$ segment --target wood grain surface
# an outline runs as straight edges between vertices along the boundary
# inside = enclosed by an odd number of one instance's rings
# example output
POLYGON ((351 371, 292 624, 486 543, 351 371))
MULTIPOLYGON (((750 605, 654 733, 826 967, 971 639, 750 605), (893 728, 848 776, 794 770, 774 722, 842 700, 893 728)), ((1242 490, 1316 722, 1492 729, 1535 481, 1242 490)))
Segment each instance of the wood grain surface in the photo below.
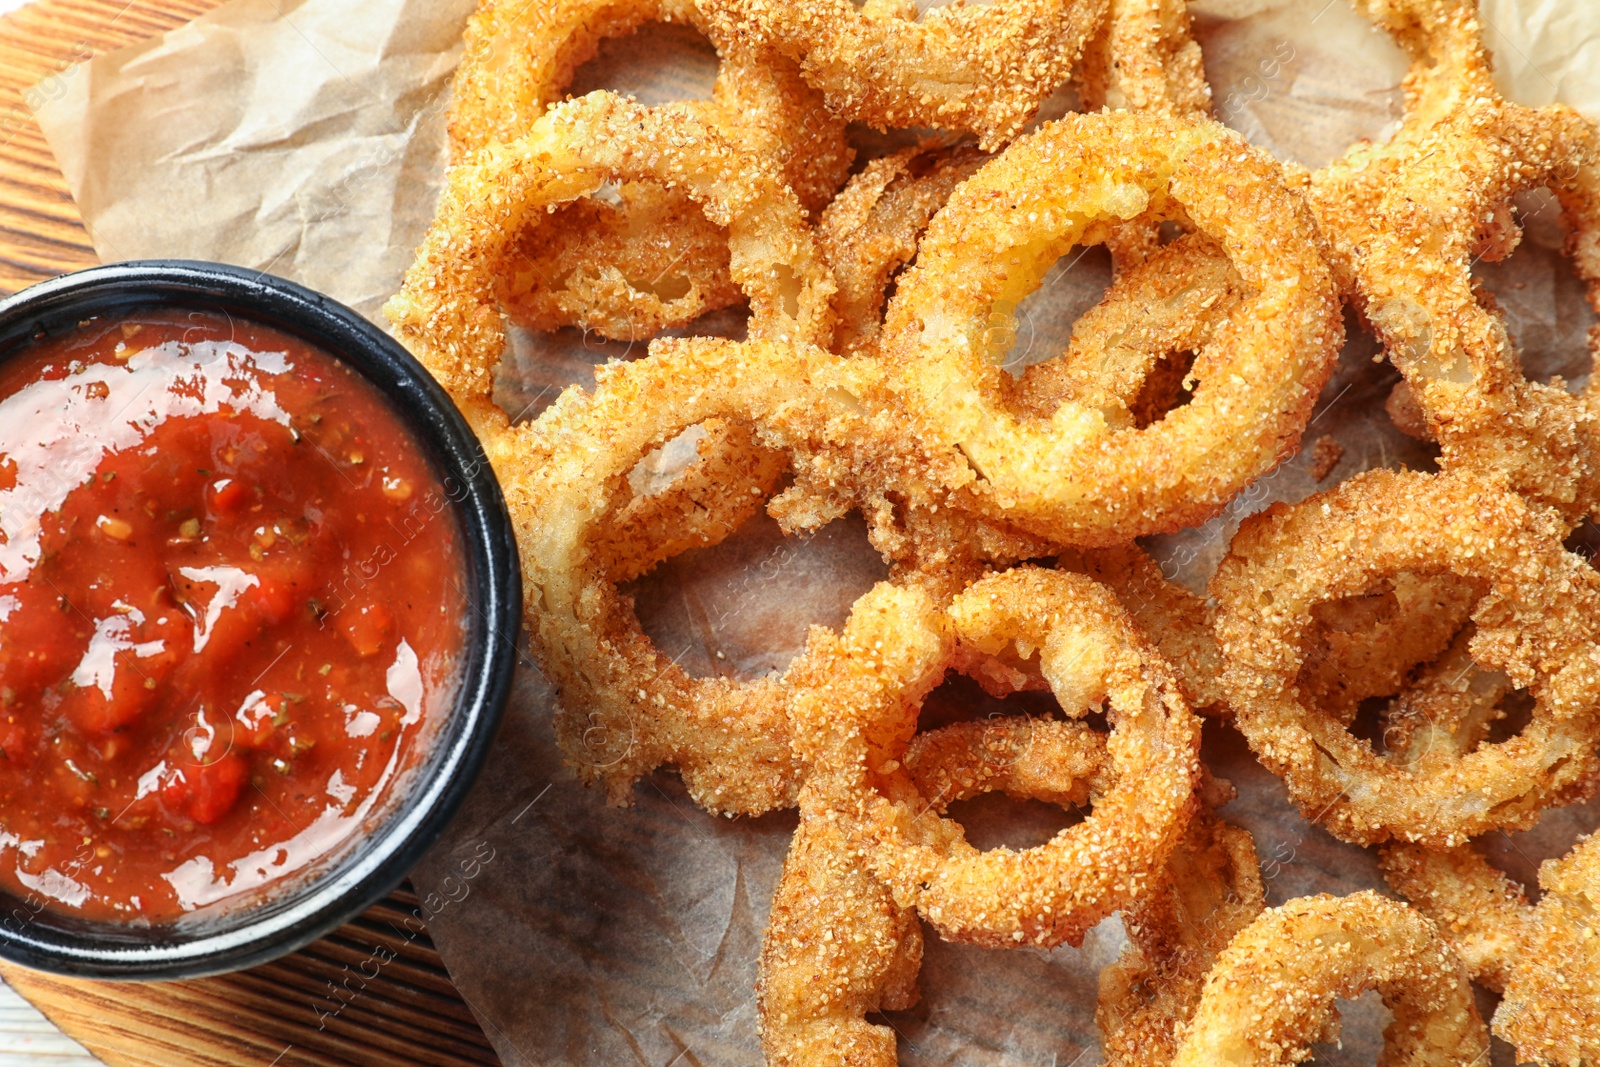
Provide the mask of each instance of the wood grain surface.
MULTIPOLYGON (((57 978, 3 965, 0 976, 110 1067, 206 1065, 453 1065, 499 1063, 472 1013, 456 991, 425 931, 418 933, 417 901, 403 890, 336 933, 290 957, 246 972, 210 979, 169 983, 95 983, 57 978), (395 956, 362 986, 361 969, 380 948, 395 956)), ((215 6, 216 0, 41 0, 0 20, 0 291, 9 293, 49 277, 98 262, 51 152, 26 103, 30 92, 58 92, 70 64, 171 29, 215 6)))

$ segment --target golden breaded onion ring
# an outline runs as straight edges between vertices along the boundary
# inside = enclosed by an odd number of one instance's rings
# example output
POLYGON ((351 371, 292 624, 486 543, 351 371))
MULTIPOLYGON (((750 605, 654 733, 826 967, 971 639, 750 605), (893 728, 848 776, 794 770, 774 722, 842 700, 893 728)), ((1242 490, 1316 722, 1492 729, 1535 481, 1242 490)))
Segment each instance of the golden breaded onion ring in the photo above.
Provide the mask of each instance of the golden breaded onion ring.
POLYGON ((912 0, 871 0, 859 8, 849 0, 813 0, 805 4, 780 0, 699 0, 702 9, 729 35, 740 35, 797 59, 806 78, 824 93, 831 108, 846 118, 879 127, 926 127, 977 132, 985 149, 995 148, 1013 138, 1037 109, 1067 78, 1088 34, 1098 25, 1106 0, 1003 0, 991 5, 954 5, 921 12, 912 0))
POLYGON ((482 436, 500 431, 509 420, 492 401, 493 374, 507 344, 495 288, 511 242, 524 224, 552 207, 592 193, 606 181, 646 179, 676 183, 713 221, 729 230, 732 273, 751 301, 750 338, 826 344, 831 334, 833 281, 816 248, 795 197, 767 164, 738 152, 688 112, 673 106, 649 109, 607 93, 597 92, 550 109, 523 138, 486 148, 474 161, 450 170, 434 221, 400 290, 384 307, 398 337, 445 387, 482 436))
POLYGON ((1390 844, 1380 851, 1380 866, 1390 887, 1436 924, 1442 935, 1458 953, 1472 978, 1495 992, 1503 992, 1535 916, 1524 892, 1469 844, 1438 851, 1411 844, 1390 844))
POLYGON ((1529 109, 1504 100, 1494 85, 1490 53, 1472 0, 1364 0, 1356 5, 1408 52, 1413 62, 1405 83, 1406 113, 1398 131, 1385 143, 1360 145, 1309 177, 1308 199, 1358 307, 1371 323, 1405 382, 1391 408, 1441 445, 1441 468, 1499 474, 1516 490, 1558 508, 1574 523, 1600 503, 1600 435, 1593 427, 1594 386, 1586 400, 1570 395, 1559 380, 1542 384, 1526 379, 1502 312, 1481 298, 1471 273, 1477 259, 1500 260, 1514 249, 1522 235, 1510 212, 1513 195, 1546 186, 1558 196, 1570 233, 1568 252, 1593 306, 1600 309, 1600 134, 1593 123, 1563 105, 1529 109))
POLYGON ((878 345, 920 435, 963 454, 971 468, 954 500, 960 506, 1061 543, 1096 546, 1203 522, 1294 448, 1342 342, 1343 330, 1335 288, 1310 216, 1286 189, 1276 163, 1219 125, 1118 112, 1069 117, 1024 137, 957 190, 924 235, 915 265, 902 276, 878 345), (1065 401, 1047 418, 1020 411, 1008 401, 1010 380, 996 362, 1011 339, 1010 318, 1055 260, 1076 244, 1099 242, 1116 223, 1142 215, 1183 218, 1223 248, 1248 292, 1194 359, 1195 398, 1150 427, 1114 429, 1099 409, 1065 401))
POLYGON ((649 22, 684 23, 709 36, 718 53, 718 75, 710 99, 681 105, 746 151, 772 161, 808 211, 821 209, 841 186, 852 160, 842 122, 829 115, 821 96, 809 88, 791 62, 721 36, 690 0, 645 0, 621 5, 611 0, 559 0, 553 3, 528 3, 517 0, 483 0, 466 25, 463 57, 453 83, 449 137, 452 163, 467 163, 485 146, 523 137, 548 108, 562 101, 578 67, 594 56, 602 39, 627 35, 649 22))
POLYGON ((1173 671, 1137 631, 1110 591, 1083 576, 1025 566, 981 579, 955 598, 947 613, 919 589, 887 590, 870 609, 864 597, 843 633, 819 635, 793 706, 796 749, 811 766, 802 808, 823 806, 848 823, 857 850, 902 906, 913 905, 947 939, 993 946, 1076 944, 1090 927, 1143 893, 1189 822, 1198 767, 1198 721, 1184 701, 1173 671), (1103 743, 1085 723, 1039 721, 973 725, 913 744, 919 703, 951 666, 1014 653, 1024 661, 1038 655, 1038 667, 1070 717, 1107 702, 1113 729, 1103 743), (939 813, 946 799, 996 789, 1071 803, 1087 785, 1095 807, 1088 818, 1035 849, 981 851, 968 842, 960 825, 939 813), (960 767, 939 750, 944 743, 991 754, 960 767), (1044 774, 1020 756, 1040 744, 1044 774), (1095 749, 1105 744, 1110 768, 1095 773, 1095 749))
POLYGON ((1082 111, 1091 112, 1104 108, 1171 114, 1180 117, 1209 117, 1212 91, 1206 79, 1200 46, 1193 38, 1191 20, 1186 0, 1110 0, 1102 33, 1090 37, 1074 76, 1082 111))
MULTIPOLYGON (((844 138, 844 122, 829 114, 821 96, 804 81, 792 61, 719 36, 690 0, 655 0, 621 5, 608 0, 562 0, 536 3, 484 0, 467 23, 463 60, 454 78, 450 133, 451 162, 468 163, 488 144, 516 140, 564 96, 577 68, 594 55, 601 40, 629 34, 651 21, 686 23, 711 36, 720 62, 711 98, 679 105, 744 151, 772 162, 808 212, 820 210, 845 180, 853 154, 844 138)), ((504 302, 516 321, 545 331, 572 324, 616 340, 643 340, 664 329, 682 327, 703 313, 737 303, 741 295, 728 270, 727 234, 680 191, 649 182, 624 182, 614 204, 587 198, 562 207, 519 234, 515 268, 502 279, 504 302)))
POLYGON ((922 930, 914 910, 898 906, 886 888, 856 860, 838 823, 819 814, 803 815, 782 868, 762 946, 757 987, 762 1045, 767 1067, 896 1067, 895 1031, 866 1021, 867 1013, 913 1007, 918 998, 916 981, 922 958, 922 930))
POLYGON ((1118 960, 1100 972, 1096 1017, 1107 1067, 1171 1067, 1181 1027, 1195 1014, 1208 973, 1233 938, 1264 911, 1263 887, 1252 835, 1205 809, 1197 813, 1181 842, 1168 859, 1162 880, 1147 896, 1123 911, 1123 920, 1130 943, 1118 960))
POLYGON ((1441 853, 1410 846, 1386 848, 1381 861, 1391 886, 1432 919, 1465 960, 1473 977, 1504 995, 1491 1023, 1495 1035, 1515 1045, 1518 1061, 1559 1067, 1600 1061, 1600 937, 1596 936, 1596 915, 1600 905, 1600 836, 1583 837, 1566 856, 1541 863, 1538 876, 1543 895, 1537 905, 1530 905, 1523 891, 1467 844, 1441 853))
POLYGON ((969 143, 949 145, 930 142, 868 161, 821 214, 817 228, 817 240, 839 286, 833 301, 839 322, 834 349, 847 355, 869 348, 879 333, 886 294, 895 271, 914 258, 920 238, 930 220, 946 202, 952 190, 978 170, 990 157, 969 143))
POLYGON ((1563 548, 1558 518, 1498 485, 1460 475, 1427 475, 1374 469, 1292 507, 1279 504, 1244 523, 1210 585, 1219 606, 1216 627, 1227 665, 1222 679, 1236 723, 1263 764, 1283 779, 1300 810, 1339 838, 1365 845, 1396 838, 1443 848, 1490 829, 1526 827, 1548 804, 1570 802, 1592 793, 1600 763, 1600 573, 1563 548), (1296 682, 1305 661, 1305 641, 1316 605, 1363 594, 1400 573, 1459 576, 1480 583, 1488 590, 1473 611, 1472 655, 1483 667, 1504 672, 1534 697, 1533 718, 1519 735, 1445 761, 1402 762, 1385 758, 1306 698, 1296 682))
MULTIPOLYGON (((759 992, 763 1045, 770 1067, 892 1067, 897 1062, 893 1030, 866 1022, 867 1012, 908 1008, 918 1000, 915 981, 922 957, 922 933, 914 910, 897 905, 887 887, 858 859, 843 823, 825 807, 807 806, 784 866, 762 952, 759 992)), ((915 737, 907 748, 904 765, 932 810, 943 812, 950 803, 991 791, 1058 804, 1084 804, 1111 767, 1104 736, 1081 723, 1019 716, 957 723, 915 737)))
POLYGON ((1544 892, 1505 984, 1505 995, 1492 1020, 1495 1033, 1516 1047, 1519 1060, 1553 1064, 1593 1063, 1600 1059, 1600 938, 1596 938, 1596 910, 1600 905, 1600 837, 1591 836, 1579 842, 1566 856, 1540 865, 1539 882, 1544 892))
MULTIPOLYGON (((517 524, 528 620, 537 664, 561 694, 555 721, 558 742, 583 781, 604 787, 612 803, 627 804, 635 779, 664 763, 677 766, 695 802, 714 812, 755 814, 795 803, 802 768, 791 752, 788 702, 809 685, 825 629, 814 628, 807 650, 780 676, 747 681, 692 677, 650 641, 614 579, 620 568, 613 535, 615 510, 630 471, 644 455, 692 427, 714 419, 748 426, 764 448, 783 452, 797 484, 784 494, 796 507, 768 506, 791 527, 814 528, 867 501, 852 495, 863 467, 910 486, 927 477, 892 449, 895 412, 884 403, 872 364, 848 363, 804 343, 658 340, 651 357, 600 367, 592 393, 571 387, 535 421, 510 428, 490 441, 489 451, 517 524)), ((942 555, 928 564, 928 584, 964 582, 967 571, 942 555)), ((904 557, 894 562, 910 580, 924 561, 904 557)), ((921 545, 910 535, 902 547, 909 554, 921 545)))
POLYGON ((1334 1002, 1376 988, 1395 1017, 1384 1033, 1383 1064, 1462 1067, 1487 1061, 1489 1039, 1461 963, 1426 919, 1402 904, 1365 891, 1339 898, 1323 895, 1301 898, 1267 911, 1234 937, 1209 975, 1193 1017, 1183 1029, 1173 1067, 1293 1065, 1308 1058, 1311 1046, 1334 1020, 1334 1002))

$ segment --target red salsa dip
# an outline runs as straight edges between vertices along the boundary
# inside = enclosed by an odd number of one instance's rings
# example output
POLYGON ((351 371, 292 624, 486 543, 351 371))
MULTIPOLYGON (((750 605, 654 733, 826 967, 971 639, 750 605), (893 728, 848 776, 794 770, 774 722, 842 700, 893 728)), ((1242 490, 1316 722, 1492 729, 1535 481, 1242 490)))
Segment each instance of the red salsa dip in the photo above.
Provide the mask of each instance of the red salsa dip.
POLYGON ((453 698, 465 607, 461 537, 445 493, 418 444, 371 383, 324 352, 275 329, 209 313, 160 311, 84 322, 0 362, 0 886, 38 908, 100 920, 166 923, 278 883, 341 849, 385 813, 453 698))

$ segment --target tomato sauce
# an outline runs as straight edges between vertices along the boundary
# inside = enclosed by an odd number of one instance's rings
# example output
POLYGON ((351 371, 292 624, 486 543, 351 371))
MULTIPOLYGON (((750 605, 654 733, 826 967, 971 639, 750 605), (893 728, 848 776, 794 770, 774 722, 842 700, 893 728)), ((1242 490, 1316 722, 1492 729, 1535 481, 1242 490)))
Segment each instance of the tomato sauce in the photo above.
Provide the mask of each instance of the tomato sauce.
POLYGON ((274 329, 209 314, 154 312, 111 321, 95 319, 0 363, 0 887, 56 912, 161 923, 257 890, 313 865, 373 823, 426 746, 431 724, 450 709, 465 612, 460 534, 445 494, 418 446, 372 385, 326 354, 274 329))

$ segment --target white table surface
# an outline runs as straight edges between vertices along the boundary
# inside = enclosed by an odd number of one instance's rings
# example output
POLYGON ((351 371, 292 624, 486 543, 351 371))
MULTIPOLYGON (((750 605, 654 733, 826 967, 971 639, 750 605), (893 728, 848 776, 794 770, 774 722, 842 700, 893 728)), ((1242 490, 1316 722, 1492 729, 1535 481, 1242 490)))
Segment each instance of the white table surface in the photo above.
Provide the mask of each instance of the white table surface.
POLYGON ((0 1067, 96 1067, 101 1063, 75 1042, 63 1034, 41 1014, 9 987, 0 982, 0 1067))

